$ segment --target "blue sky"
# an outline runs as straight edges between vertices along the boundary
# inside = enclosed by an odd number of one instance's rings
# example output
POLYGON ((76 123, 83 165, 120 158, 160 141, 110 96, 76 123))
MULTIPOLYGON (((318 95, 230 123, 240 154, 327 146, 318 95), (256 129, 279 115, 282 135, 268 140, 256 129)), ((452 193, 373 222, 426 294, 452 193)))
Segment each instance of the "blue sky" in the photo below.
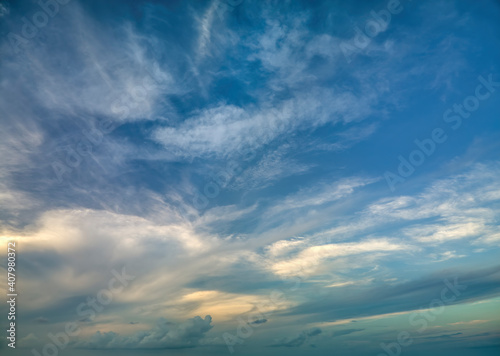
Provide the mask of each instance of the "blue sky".
POLYGON ((2 353, 18 355, 50 354, 97 355, 170 355, 273 354, 404 355, 496 355, 499 349, 500 145, 500 4, 496 1, 257 1, 243 0, 197 1, 25 1, 0 1, 0 115, 0 240, 18 243, 18 330, 16 351, 1 340, 2 353), (75 336, 67 332, 69 322, 77 326, 75 336))

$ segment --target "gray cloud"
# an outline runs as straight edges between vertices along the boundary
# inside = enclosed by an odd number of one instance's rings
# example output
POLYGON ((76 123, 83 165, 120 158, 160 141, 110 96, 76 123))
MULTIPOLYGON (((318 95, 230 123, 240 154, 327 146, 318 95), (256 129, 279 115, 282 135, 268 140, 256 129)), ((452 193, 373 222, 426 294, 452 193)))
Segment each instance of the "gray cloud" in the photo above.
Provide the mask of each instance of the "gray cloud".
POLYGON ((332 337, 337 337, 351 334, 357 332, 359 332, 364 330, 366 329, 347 329, 343 330, 335 331, 332 333, 332 337))
POLYGON ((262 324, 267 322, 267 319, 259 319, 257 320, 256 320, 250 323, 250 324, 254 324, 257 325, 262 324))
POLYGON ((97 332, 91 337, 89 341, 79 342, 76 346, 81 348, 96 349, 159 349, 163 348, 167 349, 184 348, 189 348, 198 346, 200 341, 213 326, 211 324, 212 319, 210 315, 206 315, 204 319, 198 316, 179 324, 172 323, 163 318, 159 319, 155 327, 151 330, 138 332, 130 336, 121 336, 114 332, 97 332))
POLYGON ((274 344, 270 345, 273 347, 299 347, 308 341, 313 337, 318 335, 322 333, 322 330, 319 328, 312 328, 314 329, 305 330, 293 337, 287 337, 280 339, 274 344))
POLYGON ((465 272, 457 270, 443 270, 420 279, 394 285, 379 284, 375 286, 369 286, 358 290, 359 296, 355 299, 347 298, 343 295, 333 292, 328 295, 316 298, 290 309, 283 314, 288 315, 308 315, 304 320, 311 321, 330 321, 414 310, 422 308, 427 308, 432 300, 440 297, 441 290, 446 287, 445 280, 449 280, 452 284, 457 276, 457 284, 468 287, 449 305, 481 300, 495 295, 499 292, 500 266, 494 267, 465 272))
POLYGON ((424 337, 424 339, 440 339, 444 338, 448 339, 454 337, 452 336, 462 335, 461 331, 456 333, 450 334, 445 334, 429 337, 424 337))

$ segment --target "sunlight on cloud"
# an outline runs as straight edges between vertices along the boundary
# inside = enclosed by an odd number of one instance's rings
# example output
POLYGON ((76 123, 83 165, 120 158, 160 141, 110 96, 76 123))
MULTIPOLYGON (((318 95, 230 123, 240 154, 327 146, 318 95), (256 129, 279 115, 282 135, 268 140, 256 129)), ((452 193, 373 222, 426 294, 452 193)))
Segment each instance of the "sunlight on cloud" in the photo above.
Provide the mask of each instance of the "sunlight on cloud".
POLYGON ((470 223, 443 225, 435 225, 411 228, 405 231, 406 235, 421 242, 443 242, 451 240, 464 238, 477 236, 486 230, 484 223, 478 222, 468 222, 470 223))
POLYGON ((376 240, 370 240, 353 243, 331 244, 309 247, 301 251, 297 256, 290 259, 273 263, 270 268, 276 275, 297 275, 303 273, 308 274, 312 274, 318 266, 323 260, 347 256, 363 254, 369 252, 388 252, 403 251, 413 248, 410 246, 401 244, 393 243, 387 240, 381 239, 376 240))

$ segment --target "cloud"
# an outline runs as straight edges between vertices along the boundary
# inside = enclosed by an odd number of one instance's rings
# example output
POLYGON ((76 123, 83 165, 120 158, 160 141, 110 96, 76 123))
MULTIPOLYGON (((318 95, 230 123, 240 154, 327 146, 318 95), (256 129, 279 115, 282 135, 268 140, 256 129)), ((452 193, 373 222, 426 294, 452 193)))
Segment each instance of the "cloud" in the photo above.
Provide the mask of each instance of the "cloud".
POLYGON ((290 157, 288 145, 282 145, 275 150, 265 153, 262 158, 239 174, 230 185, 230 188, 239 190, 243 189, 248 190, 263 189, 286 177, 292 176, 305 173, 314 166, 311 164, 302 163, 290 157))
POLYGON ((325 183, 319 184, 311 188, 304 188, 288 196, 271 210, 272 213, 277 213, 284 210, 296 210, 302 208, 310 208, 332 202, 337 201, 350 195, 358 188, 371 184, 377 181, 379 179, 358 177, 350 177, 329 183, 325 183))
POLYGON ((476 240, 475 244, 479 244, 484 245, 482 244, 489 245, 500 245, 500 233, 491 232, 486 234, 482 237, 476 240))
POLYGON ((301 247, 305 242, 303 239, 294 239, 290 240, 280 240, 266 247, 266 253, 274 258, 285 255, 294 250, 301 247))
POLYGON ((0 17, 2 17, 8 15, 9 15, 10 11, 9 6, 8 8, 8 3, 0 3, 0 17))
MULTIPOLYGON (((202 58, 224 52, 227 58, 239 64, 230 70, 214 61, 204 65, 212 69, 211 79, 216 74, 223 77, 229 77, 246 88, 246 99, 235 103, 231 95, 215 98, 212 104, 189 112, 186 120, 153 130, 151 137, 178 159, 211 158, 223 159, 234 156, 240 150, 256 151, 273 141, 298 132, 309 132, 325 125, 345 124, 364 120, 373 112, 379 94, 371 85, 362 84, 356 90, 340 86, 325 86, 321 79, 326 73, 316 73, 313 61, 317 56, 333 59, 332 53, 340 53, 334 38, 326 34, 314 34, 305 26, 310 15, 307 11, 293 11, 291 15, 285 15, 274 6, 263 6, 259 14, 248 14, 258 19, 265 18, 265 28, 256 27, 250 32, 243 32, 239 29, 223 28, 213 29, 216 0, 195 20, 198 31, 197 50, 194 56, 202 58), (273 96, 252 78, 247 78, 247 66, 258 67, 266 86, 272 88, 273 96), (217 38, 216 45, 213 40, 214 34, 217 38)), ((351 126, 344 135, 342 125, 336 125, 339 136, 339 148, 346 148, 374 133, 375 125, 371 124, 359 129, 351 126)), ((327 72, 330 77, 338 73, 333 66, 327 72)))
POLYGON ((430 257, 435 258, 435 262, 441 262, 446 261, 450 259, 457 258, 462 258, 467 256, 465 255, 458 255, 457 256, 456 251, 447 251, 445 252, 437 254, 440 256, 438 256, 435 254, 431 254, 430 257))
POLYGON ((359 332, 364 330, 366 329, 344 329, 346 330, 341 330, 332 332, 332 337, 338 337, 351 334, 357 332, 359 332))
MULTIPOLYGON (((142 32, 127 20, 99 21, 84 3, 73 1, 67 6, 61 6, 58 14, 18 53, 12 50, 6 35, 0 42, 2 57, 0 68, 2 79, 0 87, 5 94, 0 97, 0 109, 4 113, 0 118, 2 129, 0 133, 0 154, 3 158, 0 170, 0 218, 7 226, 20 227, 34 220, 41 211, 74 203, 90 207, 89 200, 104 202, 106 195, 94 194, 97 190, 106 189, 113 177, 130 169, 126 163, 144 149, 136 150, 135 145, 114 139, 107 135, 101 144, 95 145, 79 166, 69 168, 63 185, 58 184, 52 165, 56 160, 66 164, 67 150, 86 140, 84 132, 96 127, 98 122, 110 121, 119 124, 157 119, 160 112, 166 115, 164 96, 184 90, 165 63, 149 53, 152 45, 156 45, 157 38, 153 35, 144 37, 142 32), (74 197, 81 192, 87 198, 74 197)), ((2 24, 4 32, 19 33, 23 22, 15 17, 2 24)), ((44 14, 36 3, 25 3, 13 16, 20 12, 44 14)))
MULTIPOLYGON (((189 224, 178 221, 156 223, 152 220, 136 216, 117 214, 107 211, 82 209, 47 211, 36 221, 22 230, 7 230, 5 237, 24 246, 24 253, 18 257, 25 267, 23 280, 32 292, 26 299, 31 311, 57 304, 66 298, 77 295, 94 294, 106 285, 111 277, 111 271, 126 266, 130 274, 140 273, 155 275, 155 282, 145 279, 139 282, 144 293, 154 300, 160 296, 156 293, 164 293, 167 284, 175 294, 182 293, 180 287, 184 282, 175 282, 174 272, 164 273, 164 267, 173 270, 173 266, 181 261, 191 260, 191 256, 202 253, 204 248, 212 249, 210 240, 216 244, 215 240, 202 233, 198 235, 189 224)), ((136 295, 132 290, 117 297, 117 302, 120 298, 143 299, 144 295, 136 295)), ((74 301, 73 310, 80 302, 74 301)), ((197 274, 194 268, 192 278, 197 274)))
POLYGON ((405 234, 421 242, 443 242, 451 240, 477 236, 485 232, 485 224, 479 220, 478 222, 472 222, 444 225, 428 225, 421 227, 416 227, 405 230, 405 234))
POLYGON ((462 335, 462 333, 460 332, 456 333, 450 334, 444 334, 430 337, 421 337, 424 339, 440 339, 447 338, 445 339, 453 338, 455 336, 462 335))
POLYGON ((260 319, 253 321, 249 324, 252 324, 257 325, 262 324, 267 322, 267 319, 260 319))
POLYGON ((453 323, 449 323, 448 325, 453 326, 461 326, 476 325, 486 323, 490 321, 488 320, 472 320, 470 321, 462 321, 453 323))
POLYGON ((282 101, 277 104, 267 101, 262 102, 259 106, 252 105, 244 108, 233 105, 222 104, 202 110, 189 118, 176 127, 158 128, 153 134, 153 138, 173 154, 178 157, 186 159, 202 157, 228 158, 243 150, 258 150, 263 146, 278 138, 296 131, 310 130, 326 124, 353 120, 362 116, 360 111, 365 107, 366 103, 360 103, 356 96, 348 92, 321 91, 313 90, 314 93, 305 93, 295 98, 282 101), (327 108, 323 103, 329 103, 327 108))
POLYGON ((205 335, 214 325, 211 325, 212 319, 210 315, 206 315, 204 319, 198 316, 178 324, 172 323, 163 318, 159 319, 155 327, 151 330, 141 331, 129 336, 122 336, 111 331, 102 333, 98 331, 87 341, 79 342, 76 346, 80 348, 97 349, 166 349, 189 348, 198 346, 205 335))
MULTIPOLYGON (((29 106, 52 111, 49 120, 60 120, 66 116, 77 117, 81 115, 108 117, 118 121, 142 120, 154 118, 160 93, 177 92, 172 75, 156 61, 147 54, 147 45, 155 41, 153 36, 149 42, 137 32, 131 23, 123 23, 110 31, 111 24, 99 22, 92 18, 80 4, 76 2, 64 8, 64 13, 51 19, 51 25, 43 29, 44 33, 51 40, 42 45, 34 43, 17 53, 10 50, 1 67, 2 72, 18 63, 24 67, 23 77, 8 75, 5 79, 5 84, 16 82, 16 86, 26 91, 25 98, 8 99, 1 103, 3 108, 8 108, 9 115, 15 116, 19 111, 15 107, 26 100, 31 102, 29 106), (52 58, 59 58, 55 63, 52 58), (118 36, 111 35, 114 31, 118 36)), ((3 46, 9 47, 4 41, 3 46)))
MULTIPOLYGON (((414 194, 383 198, 367 203, 365 208, 347 216, 339 212, 339 218, 330 218, 331 228, 320 230, 303 238, 310 244, 319 244, 335 240, 355 240, 382 230, 387 231, 387 237, 400 238, 404 236, 411 238, 416 246, 428 247, 455 242, 454 252, 458 256, 464 255, 465 250, 461 251, 456 248, 470 242, 476 245, 493 245, 498 243, 498 228, 496 222, 499 218, 498 211, 493 206, 500 198, 500 186, 497 178, 500 173, 499 163, 494 161, 487 164, 476 164, 463 172, 433 181, 426 187, 414 194)), ((298 194, 281 206, 277 205, 274 209, 278 211, 301 205, 307 202, 312 204, 325 202, 325 198, 328 194, 311 187, 309 190, 298 194)), ((356 185, 356 179, 345 180, 346 193, 350 193, 350 183, 356 185)), ((338 193, 333 184, 333 198, 338 193)), ((360 181, 360 186, 369 182, 360 181)), ((334 213, 340 210, 331 208, 334 213)))
POLYGON ((344 287, 345 286, 353 285, 361 283, 362 282, 347 281, 345 282, 340 282, 331 284, 326 286, 328 288, 344 287))
MULTIPOLYGON (((444 165, 435 173, 447 178, 427 181, 425 188, 416 191, 411 183, 403 187, 404 195, 389 195, 376 176, 392 145, 403 144, 404 137, 385 143, 385 137, 395 137, 392 124, 404 131, 407 118, 425 113, 406 105, 423 100, 420 89, 428 87, 430 96, 443 100, 463 89, 458 82, 458 69, 471 69, 461 52, 470 43, 457 35, 436 36, 436 26, 465 21, 472 15, 460 17, 459 11, 435 11, 437 7, 416 5, 413 15, 424 21, 426 29, 405 27, 403 20, 391 23, 393 29, 375 38, 356 64, 347 66, 339 50, 339 33, 352 29, 354 13, 370 11, 369 5, 334 5, 318 2, 274 2, 257 5, 246 2, 222 19, 217 19, 218 0, 207 3, 170 1, 163 4, 132 2, 113 7, 72 2, 19 54, 13 54, 5 37, 1 42, 0 87, 5 94, 0 99, 2 130, 0 134, 0 215, 4 239, 18 240, 23 249, 19 259, 26 293, 23 300, 26 322, 37 320, 26 328, 47 328, 73 317, 76 306, 108 284, 111 269, 126 265, 131 274, 138 276, 130 290, 117 296, 103 314, 82 324, 86 335, 95 334, 85 347, 112 348, 188 347, 217 344, 218 340, 205 337, 211 323, 199 318, 175 325, 162 321, 153 329, 131 334, 162 315, 176 321, 207 313, 224 326, 269 300, 269 290, 283 287, 283 276, 301 276, 299 288, 280 305, 266 308, 273 311, 273 325, 334 320, 341 318, 386 315, 421 307, 422 302, 438 295, 448 272, 438 269, 489 257, 500 242, 498 204, 500 197, 498 160, 476 165, 484 156, 477 154, 464 171, 457 171, 457 165, 444 165), (50 165, 54 159, 65 161, 66 148, 76 146, 85 131, 108 119, 122 124, 58 186, 50 165), (201 181, 229 158, 241 164, 241 169, 206 211, 197 211, 190 202, 201 181), (351 151, 350 147, 375 135, 381 135, 351 151), (472 248, 486 247, 481 255, 469 253, 472 248), (240 162, 250 151, 256 159, 240 162), (443 94, 437 92, 445 85, 449 90, 443 94), (51 316, 47 323, 41 315, 51 316)), ((498 272, 477 271, 462 299, 472 301, 490 297, 498 291, 498 272)), ((277 346, 295 347, 307 344, 316 332, 298 329, 277 342, 277 346)), ((334 339, 362 329, 346 329, 333 334, 334 339)), ((4 15, 3 33, 15 30, 4 15)), ((252 323, 267 323, 267 316, 252 323)))
MULTIPOLYGON (((357 124, 352 127, 340 132, 341 133, 336 134, 336 142, 332 143, 312 142, 311 145, 311 150, 341 151, 347 150, 353 146, 357 143, 362 141, 374 134, 376 130, 378 125, 374 123, 365 126, 361 126, 361 124, 357 124)), ((329 142, 330 140, 333 138, 329 138, 329 142)))
MULTIPOLYGON (((462 269, 446 270, 441 270, 417 279, 391 284, 379 282, 357 288, 356 293, 357 297, 353 299, 335 291, 320 296, 310 297, 310 300, 287 310, 283 315, 303 315, 302 321, 315 322, 319 320, 332 322, 357 318, 412 311, 428 308, 432 300, 439 296, 442 290, 447 287, 446 281, 462 286, 458 297, 446 305, 453 305, 472 302, 487 299, 495 296, 499 289, 500 273, 500 266, 471 270, 462 269)), ((317 322, 317 326, 326 325, 317 322)))
POLYGON ((366 253, 383 252, 388 252, 405 251, 413 248, 407 245, 395 243, 382 239, 376 239, 350 243, 332 244, 313 246, 306 248, 292 258, 272 263, 270 269, 275 273, 279 275, 299 275, 305 273, 311 273, 316 269, 319 264, 323 264, 323 260, 366 253))
POLYGON ((293 337, 286 337, 278 340, 273 344, 269 346, 276 347, 299 347, 308 342, 312 338, 322 333, 322 330, 319 328, 312 328, 314 329, 305 330, 293 337))
POLYGON ((198 47, 197 49, 198 55, 200 59, 207 55, 208 51, 207 47, 210 45, 212 24, 216 15, 218 6, 220 6, 217 0, 212 2, 199 21, 198 19, 199 27, 198 47))

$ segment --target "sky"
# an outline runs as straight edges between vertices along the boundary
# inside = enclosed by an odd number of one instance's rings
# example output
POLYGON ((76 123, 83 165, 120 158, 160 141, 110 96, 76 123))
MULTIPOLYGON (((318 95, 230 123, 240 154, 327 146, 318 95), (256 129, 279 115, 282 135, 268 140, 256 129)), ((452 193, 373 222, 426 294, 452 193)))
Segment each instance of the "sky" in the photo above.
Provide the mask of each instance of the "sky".
MULTIPOLYGON (((0 354, 28 356, 199 355, 433 355, 480 356, 499 355, 500 335, 500 1, 422 0, 349 1, 159 0, 40 0, 1 1, 0 8, 0 192, 1 290, 7 292, 7 243, 16 243, 16 348, 4 334, 0 342, 0 354)), ((0 326, 9 329, 9 303, 0 304, 0 326)))

